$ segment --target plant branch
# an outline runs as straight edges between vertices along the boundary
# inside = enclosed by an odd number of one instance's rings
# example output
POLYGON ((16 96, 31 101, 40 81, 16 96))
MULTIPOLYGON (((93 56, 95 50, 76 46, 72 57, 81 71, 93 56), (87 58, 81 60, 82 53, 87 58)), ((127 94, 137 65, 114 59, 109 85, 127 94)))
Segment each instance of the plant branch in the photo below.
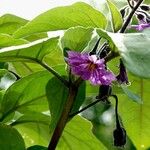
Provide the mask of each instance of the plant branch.
MULTIPOLYGON (((122 27, 123 28, 121 28, 119 33, 124 33, 126 30, 134 14, 140 5, 143 1, 144 0, 139 0, 134 8, 133 6, 132 9, 132 10, 128 16, 122 27)), ((106 62, 110 61, 115 58, 119 56, 119 53, 117 52, 111 51, 105 58, 105 60, 106 62)), ((130 2, 128 0, 128 2, 130 6, 130 2)))
POLYGON ((135 6, 135 7, 132 8, 132 10, 124 23, 120 31, 120 33, 124 33, 132 18, 134 14, 143 1, 144 0, 139 0, 135 6))
POLYGON ((99 102, 104 100, 103 99, 107 98, 107 96, 106 96, 102 97, 102 98, 95 101, 86 106, 80 110, 76 112, 69 115, 70 119, 71 118, 80 113, 93 106, 99 102))
POLYGON ((78 90, 78 86, 77 88, 74 84, 72 85, 71 85, 69 89, 69 93, 67 101, 65 105, 62 113, 56 127, 54 131, 50 142, 48 148, 48 150, 55 150, 56 147, 61 136, 67 122, 69 117, 69 114, 73 106, 73 104, 75 100, 78 90))
POLYGON ((44 63, 40 61, 38 61, 39 64, 51 73, 56 77, 67 87, 69 87, 69 82, 62 77, 60 76, 62 75, 60 75, 54 70, 45 63, 44 63))

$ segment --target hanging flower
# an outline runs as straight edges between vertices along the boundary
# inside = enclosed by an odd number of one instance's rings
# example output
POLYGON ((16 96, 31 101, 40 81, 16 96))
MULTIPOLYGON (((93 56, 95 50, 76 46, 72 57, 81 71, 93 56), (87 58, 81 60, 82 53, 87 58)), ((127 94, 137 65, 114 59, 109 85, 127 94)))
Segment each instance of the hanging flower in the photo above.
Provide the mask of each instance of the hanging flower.
POLYGON ((106 69, 105 63, 104 59, 98 59, 96 55, 90 55, 87 53, 81 53, 72 51, 68 51, 68 64, 70 65, 72 73, 73 73, 80 76, 81 78, 85 80, 89 80, 93 85, 109 85, 116 79, 113 73, 107 70, 106 69))
POLYGON ((120 67, 120 73, 116 76, 118 77, 116 77, 118 82, 121 84, 128 84, 129 82, 128 83, 128 78, 127 74, 126 69, 121 59, 120 60, 120 64, 119 69, 120 67))

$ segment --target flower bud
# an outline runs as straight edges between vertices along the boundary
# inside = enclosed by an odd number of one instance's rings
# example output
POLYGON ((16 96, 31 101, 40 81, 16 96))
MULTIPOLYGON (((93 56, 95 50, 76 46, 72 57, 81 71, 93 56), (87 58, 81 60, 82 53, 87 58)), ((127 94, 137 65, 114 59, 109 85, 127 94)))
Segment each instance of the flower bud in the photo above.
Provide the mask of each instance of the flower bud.
POLYGON ((139 13, 138 15, 137 13, 137 19, 141 21, 144 20, 145 16, 143 14, 139 13))
POLYGON ((141 9, 145 11, 150 11, 150 6, 148 5, 144 5, 144 4, 140 6, 141 9))
POLYGON ((120 128, 115 129, 113 133, 114 141, 114 145, 117 146, 124 146, 126 143, 126 130, 124 128, 120 127, 120 128))

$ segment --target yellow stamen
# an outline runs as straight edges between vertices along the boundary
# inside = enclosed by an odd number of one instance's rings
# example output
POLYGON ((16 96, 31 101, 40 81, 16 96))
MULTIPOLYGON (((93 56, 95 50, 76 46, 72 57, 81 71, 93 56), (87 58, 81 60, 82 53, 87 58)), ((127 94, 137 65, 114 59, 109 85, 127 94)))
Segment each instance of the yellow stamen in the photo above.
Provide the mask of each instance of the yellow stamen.
POLYGON ((91 71, 96 69, 96 64, 93 64, 91 61, 89 65, 88 64, 88 69, 91 71))

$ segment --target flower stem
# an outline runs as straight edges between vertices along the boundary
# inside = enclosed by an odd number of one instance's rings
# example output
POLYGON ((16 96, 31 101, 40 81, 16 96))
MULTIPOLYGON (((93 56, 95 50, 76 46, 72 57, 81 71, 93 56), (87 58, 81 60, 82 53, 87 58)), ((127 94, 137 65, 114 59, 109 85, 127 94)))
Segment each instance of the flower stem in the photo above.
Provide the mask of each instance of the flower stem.
POLYGON ((86 106, 80 110, 76 112, 69 115, 70 119, 71 118, 80 113, 93 106, 104 99, 105 97, 106 99, 106 96, 93 102, 86 106))
POLYGON ((74 84, 72 84, 69 89, 69 93, 67 101, 65 106, 64 107, 63 111, 58 122, 56 127, 54 131, 50 142, 48 148, 48 150, 55 150, 56 147, 61 136, 67 122, 69 117, 69 114, 73 106, 73 104, 75 100, 78 90, 78 86, 77 88, 74 84))
POLYGON ((136 6, 132 8, 132 10, 124 23, 120 31, 120 33, 124 33, 126 30, 126 29, 130 22, 134 14, 140 5, 143 1, 144 0, 139 0, 136 5, 136 6))
POLYGON ((40 61, 38 61, 39 64, 51 73, 57 78, 67 87, 69 87, 69 82, 66 80, 54 70, 45 63, 44 63, 40 61))

